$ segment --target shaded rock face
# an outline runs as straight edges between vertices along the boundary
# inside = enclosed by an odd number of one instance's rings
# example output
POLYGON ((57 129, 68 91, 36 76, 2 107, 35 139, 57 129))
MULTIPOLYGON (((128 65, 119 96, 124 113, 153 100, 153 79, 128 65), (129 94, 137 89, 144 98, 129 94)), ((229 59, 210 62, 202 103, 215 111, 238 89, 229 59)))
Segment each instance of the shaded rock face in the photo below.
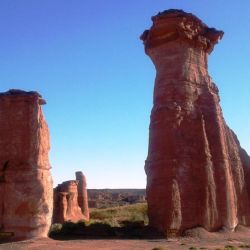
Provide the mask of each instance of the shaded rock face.
POLYGON ((77 222, 81 220, 89 221, 88 199, 86 185, 86 179, 82 172, 76 172, 76 176, 77 180, 72 180, 63 182, 63 183, 58 185, 54 190, 54 206, 53 219, 53 223, 63 223, 66 221, 77 222))
POLYGON ((19 90, 12 90, 0 94, 0 232, 13 232, 15 239, 22 239, 36 237, 46 237, 51 223, 53 199, 53 190, 52 179, 50 171, 51 167, 49 161, 48 155, 50 147, 49 140, 49 131, 43 116, 41 106, 45 102, 37 92, 27 92, 19 90))
POLYGON ((151 114, 148 156, 145 165, 145 169, 147 176, 147 195, 149 219, 151 226, 155 227, 167 234, 173 230, 178 233, 190 228, 201 226, 210 231, 217 230, 223 227, 232 230, 239 224, 250 225, 249 194, 250 194, 249 183, 250 158, 245 151, 241 148, 236 136, 225 123, 219 103, 218 89, 210 77, 207 70, 207 55, 212 52, 214 45, 223 37, 223 32, 208 27, 194 15, 178 10, 169 10, 152 17, 153 24, 151 28, 143 33, 141 37, 144 43, 146 53, 152 60, 156 69, 153 108, 151 114))

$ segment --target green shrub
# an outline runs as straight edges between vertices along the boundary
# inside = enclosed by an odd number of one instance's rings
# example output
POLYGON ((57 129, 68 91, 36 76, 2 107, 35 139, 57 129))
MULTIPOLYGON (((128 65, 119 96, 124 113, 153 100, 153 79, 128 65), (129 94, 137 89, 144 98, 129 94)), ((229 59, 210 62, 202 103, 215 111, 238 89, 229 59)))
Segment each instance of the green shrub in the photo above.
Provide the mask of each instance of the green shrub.
POLYGON ((64 233, 69 234, 74 232, 76 228, 77 227, 75 223, 69 221, 65 222, 62 226, 61 232, 62 231, 64 233))
POLYGON ((128 227, 132 228, 130 227, 134 228, 137 227, 135 228, 140 228, 144 227, 144 223, 143 219, 142 221, 137 220, 139 221, 135 221, 123 220, 125 221, 121 221, 120 224, 122 227, 128 227))
POLYGON ((65 222, 62 226, 61 231, 62 234, 74 235, 72 234, 79 234, 84 231, 84 230, 86 227, 86 223, 84 221, 80 221, 76 223, 69 221, 65 222))
POLYGON ((52 224, 50 228, 49 234, 51 235, 52 234, 56 234, 60 233, 62 228, 62 224, 58 223, 54 223, 56 224, 52 224))
POLYGON ((88 223, 82 220, 79 221, 75 224, 77 224, 77 228, 81 228, 81 229, 86 227, 86 223, 87 225, 88 223))
POLYGON ((115 236, 115 232, 113 228, 108 224, 104 223, 92 223, 94 224, 90 224, 86 229, 87 235, 91 237, 106 237, 115 236))
POLYGON ((250 244, 242 244, 244 245, 240 245, 239 248, 250 248, 250 244))

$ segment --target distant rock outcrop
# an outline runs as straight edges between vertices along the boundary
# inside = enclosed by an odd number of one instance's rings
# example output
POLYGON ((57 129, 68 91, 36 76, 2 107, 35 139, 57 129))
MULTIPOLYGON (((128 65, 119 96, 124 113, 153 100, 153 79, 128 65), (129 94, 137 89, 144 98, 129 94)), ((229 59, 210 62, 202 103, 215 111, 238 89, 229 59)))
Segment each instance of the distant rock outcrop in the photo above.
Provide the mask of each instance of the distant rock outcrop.
POLYGON ((58 185, 54 190, 54 206, 53 219, 53 223, 63 223, 66 221, 77 222, 81 220, 89 221, 88 199, 86 185, 86 179, 82 172, 76 172, 76 180, 72 180, 63 182, 63 183, 58 185))
POLYGON ((75 173, 76 175, 76 179, 78 182, 77 191, 78 189, 78 203, 85 218, 85 220, 89 220, 89 216, 88 199, 87 188, 86 177, 84 176, 82 172, 79 171, 75 173))
POLYGON ((48 127, 43 117, 41 105, 46 103, 37 92, 27 92, 19 90, 11 90, 0 94, 0 230, 1 238, 5 235, 13 235, 12 239, 25 239, 35 237, 46 237, 50 227, 51 223, 53 199, 53 190, 52 179, 50 171, 51 167, 49 162, 48 153, 50 148, 48 127))
POLYGON ((180 10, 169 10, 152 17, 153 24, 150 30, 146 30, 141 37, 144 43, 146 54, 150 56, 156 68, 156 76, 154 92, 154 103, 151 115, 148 155, 145 166, 147 177, 147 191, 148 209, 150 225, 157 228, 166 234, 174 232, 178 234, 187 229, 200 226, 210 231, 217 230, 224 227, 232 231, 238 224, 250 225, 249 195, 250 191, 250 159, 246 152, 241 148, 236 136, 225 123, 219 103, 218 89, 210 77, 207 70, 207 55, 212 52, 214 45, 223 37, 223 32, 206 26, 203 22, 193 15, 180 10))
POLYGON ((145 189, 88 189, 89 201, 89 207, 92 208, 104 208, 121 206, 138 203, 143 203, 146 201, 145 198, 145 189))

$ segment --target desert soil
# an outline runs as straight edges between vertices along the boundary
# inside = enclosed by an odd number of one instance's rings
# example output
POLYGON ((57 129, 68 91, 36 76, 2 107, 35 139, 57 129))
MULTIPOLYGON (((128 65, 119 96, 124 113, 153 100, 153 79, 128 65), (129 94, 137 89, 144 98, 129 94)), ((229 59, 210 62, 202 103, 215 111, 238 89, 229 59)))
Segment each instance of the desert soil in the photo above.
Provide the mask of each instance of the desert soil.
POLYGON ((183 250, 192 249, 192 247, 196 247, 198 249, 223 249, 227 246, 233 246, 237 249, 250 249, 245 246, 250 244, 250 228, 238 227, 236 232, 227 232, 209 233, 203 229, 196 229, 189 232, 188 236, 174 239, 163 239, 147 240, 143 239, 131 240, 115 240, 117 239, 106 240, 102 239, 94 240, 85 239, 81 240, 69 240, 61 241, 49 239, 36 239, 11 243, 0 244, 0 249, 5 250, 31 250, 35 249, 48 250, 65 250, 63 249, 82 250, 98 249, 107 250, 150 250, 157 247, 161 247, 167 250, 183 250))

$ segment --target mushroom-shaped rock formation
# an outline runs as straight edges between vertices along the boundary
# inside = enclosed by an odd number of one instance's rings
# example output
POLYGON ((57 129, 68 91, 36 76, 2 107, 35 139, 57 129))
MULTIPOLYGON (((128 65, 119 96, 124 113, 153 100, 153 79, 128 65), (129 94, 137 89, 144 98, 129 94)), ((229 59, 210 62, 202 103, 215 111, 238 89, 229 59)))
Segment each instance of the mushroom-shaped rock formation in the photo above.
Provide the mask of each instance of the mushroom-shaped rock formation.
POLYGON ((223 37, 223 32, 209 27, 194 15, 180 10, 168 10, 152 17, 153 24, 151 28, 143 33, 141 37, 145 46, 145 52, 152 60, 156 69, 153 108, 151 114, 148 155, 145 165, 145 169, 147 176, 147 190, 148 212, 150 225, 167 234, 175 232, 179 234, 188 229, 201 226, 210 231, 217 230, 224 227, 232 231, 238 224, 250 225, 249 195, 250 191, 250 159, 246 152, 241 148, 236 136, 230 128, 225 123, 219 103, 218 89, 208 74, 207 65, 208 54, 212 52, 214 45, 223 37))
POLYGON ((82 172, 76 172, 76 180, 72 180, 63 182, 63 183, 58 185, 54 190, 54 206, 53 219, 53 223, 63 223, 66 221, 77 222, 81 220, 89 221, 88 199, 86 185, 86 179, 82 172))
POLYGON ((49 162, 48 153, 50 148, 49 139, 49 130, 42 113, 41 105, 46 103, 37 92, 27 92, 20 90, 11 90, 0 94, 0 230, 1 238, 5 235, 10 236, 14 236, 10 239, 25 239, 35 237, 46 237, 48 233, 51 223, 53 199, 53 190, 52 179, 50 171, 51 167, 49 162))

